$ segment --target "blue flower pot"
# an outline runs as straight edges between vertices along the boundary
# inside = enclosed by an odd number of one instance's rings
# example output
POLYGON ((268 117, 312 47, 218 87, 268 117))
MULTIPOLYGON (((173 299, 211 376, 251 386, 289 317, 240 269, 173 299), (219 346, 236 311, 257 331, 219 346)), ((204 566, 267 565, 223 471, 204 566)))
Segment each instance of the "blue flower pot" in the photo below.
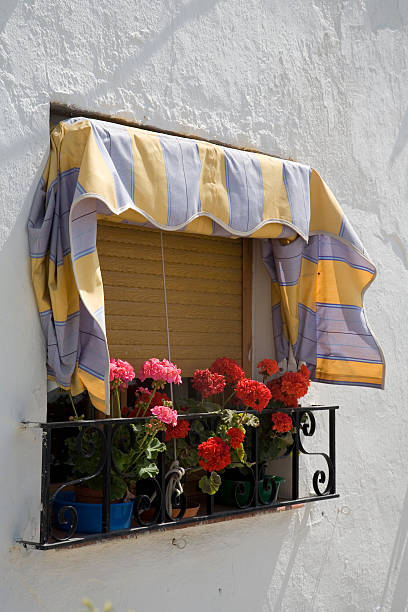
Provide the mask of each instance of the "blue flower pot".
MULTIPOLYGON (((64 506, 70 506, 74 507, 77 513, 78 521, 76 532, 81 533, 102 533, 102 504, 97 503, 93 504, 81 503, 75 501, 75 492, 66 492, 62 491, 57 496, 53 505, 54 523, 56 528, 64 531, 68 531, 72 522, 72 514, 70 510, 66 509, 62 518, 66 520, 66 524, 60 521, 59 512, 64 506)), ((110 531, 127 529, 130 528, 133 510, 133 502, 120 503, 110 504, 110 531)))

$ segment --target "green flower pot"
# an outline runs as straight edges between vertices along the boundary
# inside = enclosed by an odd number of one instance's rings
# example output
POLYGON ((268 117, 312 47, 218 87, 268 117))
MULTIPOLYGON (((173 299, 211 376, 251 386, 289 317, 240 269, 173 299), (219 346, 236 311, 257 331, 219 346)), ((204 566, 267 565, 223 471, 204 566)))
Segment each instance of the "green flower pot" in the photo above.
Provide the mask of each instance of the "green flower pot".
MULTIPOLYGON (((247 480, 234 480, 223 478, 221 486, 216 495, 216 501, 219 503, 241 507, 250 506, 251 483, 247 480)), ((268 505, 276 502, 277 497, 280 484, 286 480, 281 477, 273 475, 265 475, 263 479, 258 482, 258 499, 261 504, 268 505)))

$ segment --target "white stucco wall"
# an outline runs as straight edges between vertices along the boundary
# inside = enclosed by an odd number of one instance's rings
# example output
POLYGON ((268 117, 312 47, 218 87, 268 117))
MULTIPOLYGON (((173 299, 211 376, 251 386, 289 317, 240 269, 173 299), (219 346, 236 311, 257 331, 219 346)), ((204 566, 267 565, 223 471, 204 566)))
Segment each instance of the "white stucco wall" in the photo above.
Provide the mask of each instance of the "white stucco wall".
POLYGON ((108 597, 114 600, 118 611, 139 610, 250 612, 306 611, 337 612, 407 609, 408 572, 407 410, 406 328, 408 264, 407 242, 408 78, 408 4, 402 0, 312 0, 186 0, 44 1, 2 0, 0 4, 0 335, 2 346, 0 361, 1 416, 0 427, 1 498, 0 507, 0 608, 6 612, 70 612, 78 609, 81 596, 88 595, 100 605, 108 597), (365 298, 369 317, 387 358, 386 391, 314 385, 312 399, 341 404, 338 425, 338 487, 342 498, 295 511, 118 541, 67 551, 25 551, 13 539, 33 531, 38 512, 40 445, 30 432, 17 431, 17 420, 45 417, 45 376, 43 343, 30 283, 25 226, 33 190, 48 151, 48 102, 62 102, 164 128, 254 147, 312 164, 328 182, 378 266, 379 276, 365 298), (187 544, 182 550, 171 544, 173 536, 187 544))

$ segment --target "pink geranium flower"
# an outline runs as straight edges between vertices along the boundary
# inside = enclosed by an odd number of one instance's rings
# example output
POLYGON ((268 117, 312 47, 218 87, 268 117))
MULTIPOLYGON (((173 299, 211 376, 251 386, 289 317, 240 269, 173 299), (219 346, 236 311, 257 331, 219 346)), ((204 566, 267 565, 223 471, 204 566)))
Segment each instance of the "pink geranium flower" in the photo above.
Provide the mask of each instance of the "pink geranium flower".
POLYGON ((127 362, 120 359, 114 360, 116 359, 110 358, 110 382, 121 386, 121 388, 127 388, 129 383, 135 378, 135 373, 133 367, 127 362))
POLYGON ((166 359, 160 360, 156 358, 152 358, 144 362, 139 372, 138 377, 142 382, 147 379, 152 379, 155 381, 163 381, 169 383, 179 384, 182 382, 181 377, 181 370, 177 366, 166 359))
POLYGON ((116 364, 116 360, 112 358, 110 360, 110 374, 109 378, 110 382, 114 382, 112 381, 117 380, 118 376, 116 364))
POLYGON ((169 425, 176 426, 177 422, 178 415, 177 411, 173 409, 168 406, 157 406, 151 409, 151 413, 159 420, 164 423, 169 425))

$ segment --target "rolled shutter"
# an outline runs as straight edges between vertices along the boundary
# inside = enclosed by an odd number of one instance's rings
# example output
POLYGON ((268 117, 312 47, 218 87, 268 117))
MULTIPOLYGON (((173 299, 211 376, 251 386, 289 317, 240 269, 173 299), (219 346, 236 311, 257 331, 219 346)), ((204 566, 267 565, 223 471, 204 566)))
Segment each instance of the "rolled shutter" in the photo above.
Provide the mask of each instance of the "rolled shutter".
MULTIPOLYGON (((216 357, 225 355, 242 363, 242 311, 243 293, 242 270, 243 244, 241 239, 207 237, 181 233, 163 232, 169 323, 172 361, 180 367, 184 376, 191 376, 196 368, 207 368, 216 357)), ((99 220, 97 246, 104 287, 107 333, 110 355, 128 360, 137 369, 145 359, 152 357, 168 358, 160 241, 160 231, 126 226, 99 220)))

